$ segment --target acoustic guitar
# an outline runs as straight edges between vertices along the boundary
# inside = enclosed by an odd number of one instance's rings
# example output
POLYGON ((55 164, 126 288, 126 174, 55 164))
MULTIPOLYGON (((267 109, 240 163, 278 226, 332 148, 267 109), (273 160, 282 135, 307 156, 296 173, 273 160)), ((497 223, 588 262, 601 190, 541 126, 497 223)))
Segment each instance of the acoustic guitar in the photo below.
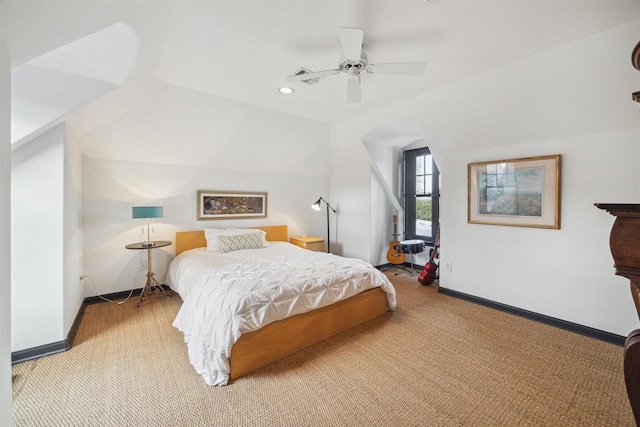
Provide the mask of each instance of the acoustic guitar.
POLYGON ((389 249, 387 253, 387 259, 389 263, 394 264, 400 264, 404 263, 406 258, 405 254, 401 252, 400 243, 397 238, 399 234, 397 232, 397 215, 393 215, 393 226, 394 230, 393 234, 394 240, 389 243, 389 249))

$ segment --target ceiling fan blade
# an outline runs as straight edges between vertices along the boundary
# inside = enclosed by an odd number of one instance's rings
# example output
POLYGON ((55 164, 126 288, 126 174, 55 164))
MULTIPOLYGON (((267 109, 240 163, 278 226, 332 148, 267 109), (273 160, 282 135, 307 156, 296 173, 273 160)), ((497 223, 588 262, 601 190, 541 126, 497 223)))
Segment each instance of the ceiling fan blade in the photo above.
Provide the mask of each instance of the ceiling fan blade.
POLYGON ((360 80, 355 78, 349 78, 347 85, 347 103, 354 103, 362 101, 361 91, 360 80))
POLYGON ((288 76, 286 78, 288 82, 297 82, 322 78, 328 76, 338 74, 344 71, 340 69, 330 69, 332 70, 327 70, 315 72, 305 73, 296 74, 288 76))
POLYGON ((361 53, 363 41, 363 30, 358 28, 340 27, 340 37, 345 57, 348 61, 358 62, 361 58, 361 53))
POLYGON ((379 74, 411 75, 421 75, 424 73, 427 64, 424 62, 414 62, 410 63, 393 63, 371 64, 367 65, 365 69, 366 73, 379 74))

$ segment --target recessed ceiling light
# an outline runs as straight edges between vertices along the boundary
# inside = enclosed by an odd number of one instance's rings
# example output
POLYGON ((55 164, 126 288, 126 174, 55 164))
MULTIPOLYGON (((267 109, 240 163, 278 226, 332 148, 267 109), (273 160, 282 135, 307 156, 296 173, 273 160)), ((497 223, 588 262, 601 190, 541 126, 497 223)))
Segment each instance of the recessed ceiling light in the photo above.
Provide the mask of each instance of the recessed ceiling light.
POLYGON ((290 95, 294 93, 294 89, 289 87, 280 87, 279 90, 280 93, 286 95, 290 95))

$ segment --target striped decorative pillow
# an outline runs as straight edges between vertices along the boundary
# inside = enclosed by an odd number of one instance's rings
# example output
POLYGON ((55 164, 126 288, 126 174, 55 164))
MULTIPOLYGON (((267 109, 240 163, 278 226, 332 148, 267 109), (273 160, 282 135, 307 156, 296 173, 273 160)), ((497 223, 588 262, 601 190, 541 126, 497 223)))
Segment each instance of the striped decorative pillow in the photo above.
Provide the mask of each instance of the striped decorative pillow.
POLYGON ((266 232, 262 230, 258 229, 239 229, 233 228, 221 229, 213 228, 211 229, 205 228, 204 231, 207 244, 207 251, 220 252, 218 237, 222 235, 229 236, 259 232, 262 234, 263 246, 267 246, 266 236, 266 232))
POLYGON ((218 236, 219 249, 221 253, 226 253, 239 250, 248 249, 259 249, 264 247, 263 237, 261 232, 256 232, 256 233, 232 235, 226 236, 222 235, 218 236))

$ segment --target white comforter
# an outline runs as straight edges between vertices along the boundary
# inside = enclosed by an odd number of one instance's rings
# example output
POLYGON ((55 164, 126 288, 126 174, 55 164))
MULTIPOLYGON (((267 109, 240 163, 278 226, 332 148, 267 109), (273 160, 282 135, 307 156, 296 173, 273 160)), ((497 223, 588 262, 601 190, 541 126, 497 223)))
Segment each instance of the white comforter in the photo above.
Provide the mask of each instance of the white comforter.
POLYGON ((380 287, 387 293, 388 310, 395 309, 395 290, 385 275, 370 265, 360 260, 345 258, 326 253, 312 252, 284 242, 273 242, 263 249, 243 250, 224 254, 209 252, 202 248, 184 252, 173 260, 168 270, 168 283, 182 298, 184 302, 174 322, 174 326, 183 332, 191 363, 208 385, 224 385, 228 383, 230 371, 229 359, 233 345, 243 333, 256 330, 272 322, 328 305, 355 295, 371 288, 380 287))

